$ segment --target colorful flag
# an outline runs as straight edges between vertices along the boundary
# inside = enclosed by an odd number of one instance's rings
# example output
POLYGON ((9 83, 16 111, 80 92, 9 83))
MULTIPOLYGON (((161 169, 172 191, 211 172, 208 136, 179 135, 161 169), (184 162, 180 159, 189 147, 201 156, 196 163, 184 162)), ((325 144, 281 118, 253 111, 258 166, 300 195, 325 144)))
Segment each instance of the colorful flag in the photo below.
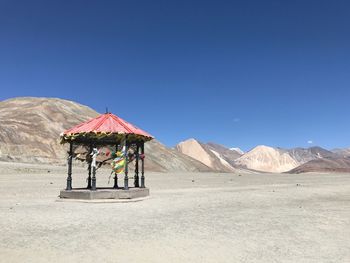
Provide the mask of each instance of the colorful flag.
POLYGON ((116 152, 116 158, 111 162, 112 169, 116 174, 120 174, 124 172, 125 164, 125 147, 122 148, 124 149, 120 152, 121 151, 116 152))

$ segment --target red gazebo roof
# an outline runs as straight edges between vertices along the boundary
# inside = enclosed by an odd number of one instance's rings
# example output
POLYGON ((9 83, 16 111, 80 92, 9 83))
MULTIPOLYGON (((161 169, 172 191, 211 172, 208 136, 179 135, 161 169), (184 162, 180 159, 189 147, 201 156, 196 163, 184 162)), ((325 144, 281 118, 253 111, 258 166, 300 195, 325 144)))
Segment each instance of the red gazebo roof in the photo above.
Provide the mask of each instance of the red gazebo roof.
POLYGON ((120 138, 120 135, 130 135, 134 138, 141 138, 145 141, 152 140, 153 136, 130 123, 115 115, 111 113, 107 113, 101 115, 97 117, 82 123, 63 132, 61 138, 63 142, 72 141, 82 137, 88 138, 103 139, 110 137, 114 137, 114 139, 120 138))

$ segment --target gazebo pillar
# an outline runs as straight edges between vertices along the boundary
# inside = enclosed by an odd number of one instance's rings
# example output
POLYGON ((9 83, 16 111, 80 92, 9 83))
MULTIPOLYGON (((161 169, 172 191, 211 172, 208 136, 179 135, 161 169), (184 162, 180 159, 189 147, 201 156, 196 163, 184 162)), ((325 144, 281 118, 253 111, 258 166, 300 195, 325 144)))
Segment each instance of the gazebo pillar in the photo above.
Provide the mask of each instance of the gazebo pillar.
POLYGON ((128 190, 129 189, 128 182, 129 178, 128 177, 128 148, 127 137, 126 135, 125 142, 125 165, 124 172, 125 170, 124 185, 124 190, 128 190))
MULTIPOLYGON (((114 184, 113 188, 116 189, 120 188, 118 186, 118 175, 119 174, 115 173, 114 180, 114 184)), ((116 148, 115 150, 117 153, 118 149, 118 145, 116 145, 116 148)))
POLYGON ((115 173, 114 180, 114 184, 113 188, 116 189, 118 189, 119 188, 118 183, 118 177, 117 173, 115 173))
POLYGON ((141 153, 143 156, 141 159, 141 188, 145 188, 145 183, 144 168, 144 158, 145 160, 144 151, 144 142, 142 142, 141 147, 141 153))
POLYGON ((69 150, 68 155, 69 153, 68 160, 68 170, 67 183, 66 190, 72 190, 72 166, 73 150, 73 144, 74 143, 70 142, 69 150))
MULTIPOLYGON (((91 183, 92 179, 91 176, 92 168, 91 163, 92 165, 92 159, 89 159, 88 168, 88 177, 87 181, 88 179, 87 189, 91 189, 92 185, 91 186, 92 181, 91 183)), ((90 155, 92 151, 92 147, 90 146, 89 150, 88 155, 90 155)))
POLYGON ((91 190, 95 191, 96 189, 96 160, 98 152, 98 149, 97 148, 93 148, 92 153, 93 153, 92 158, 92 177, 91 184, 92 182, 91 189, 91 190))
POLYGON ((92 181, 91 190, 94 190, 92 191, 96 190, 96 168, 94 165, 92 168, 92 178, 91 183, 92 181))
POLYGON ((92 185, 91 184, 92 179, 91 176, 91 169, 92 171, 91 167, 92 169, 91 164, 91 162, 89 162, 88 167, 88 177, 87 182, 88 180, 87 185, 87 189, 91 189, 92 185))
POLYGON ((134 185, 135 187, 139 187, 139 149, 140 151, 139 143, 137 143, 136 146, 136 157, 135 170, 134 181, 134 185))

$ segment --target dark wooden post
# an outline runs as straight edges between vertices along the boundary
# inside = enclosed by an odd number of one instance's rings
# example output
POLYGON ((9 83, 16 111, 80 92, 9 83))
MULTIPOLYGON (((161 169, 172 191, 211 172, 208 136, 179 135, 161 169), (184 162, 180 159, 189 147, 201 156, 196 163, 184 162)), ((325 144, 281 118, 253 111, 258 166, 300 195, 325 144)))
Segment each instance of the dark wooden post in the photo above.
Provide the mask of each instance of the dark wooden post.
POLYGON ((92 173, 91 186, 91 190, 95 191, 96 189, 96 168, 94 165, 92 168, 92 173))
POLYGON ((92 168, 92 178, 91 182, 92 180, 91 190, 96 190, 96 168, 94 165, 92 168))
POLYGON ((144 168, 144 161, 145 157, 144 152, 144 142, 142 142, 141 147, 141 153, 143 156, 143 158, 141 160, 141 188, 145 188, 145 183, 144 168))
POLYGON ((87 189, 91 189, 91 180, 92 182, 91 175, 91 169, 92 171, 91 167, 92 169, 91 164, 91 160, 88 165, 88 183, 87 181, 88 185, 87 183, 87 189))
POLYGON ((88 180, 87 189, 91 189, 92 186, 91 185, 92 182, 90 181, 92 180, 91 177, 92 168, 91 170, 92 157, 91 159, 90 157, 92 150, 92 146, 90 146, 88 154, 88 157, 87 157, 89 161, 88 164, 88 180))
POLYGON ((127 136, 126 134, 125 141, 125 166, 124 171, 125 169, 124 185, 124 190, 128 190, 129 189, 128 182, 128 149, 127 136))
POLYGON ((96 168, 94 165, 92 168, 92 173, 91 186, 91 190, 95 191, 96 189, 96 168))
MULTIPOLYGON (((115 173, 114 180, 114 186, 113 187, 114 189, 118 189, 118 177, 117 173, 115 173)), ((115 150, 117 153, 118 149, 118 145, 116 145, 116 148, 115 150)))
POLYGON ((114 180, 114 184, 113 188, 116 189, 118 189, 119 188, 118 183, 118 177, 117 173, 115 173, 114 180))
POLYGON ((94 155, 96 154, 95 152, 96 148, 95 151, 93 148, 92 163, 92 178, 91 182, 92 180, 91 190, 95 191, 96 189, 96 160, 94 163, 94 155))
POLYGON ((139 187, 139 150, 140 146, 139 148, 139 143, 137 143, 136 148, 136 157, 135 170, 134 181, 134 185, 135 187, 139 187))
POLYGON ((73 150, 73 144, 71 141, 70 144, 68 155, 69 153, 68 160, 68 170, 67 183, 66 190, 72 190, 72 166, 73 150))

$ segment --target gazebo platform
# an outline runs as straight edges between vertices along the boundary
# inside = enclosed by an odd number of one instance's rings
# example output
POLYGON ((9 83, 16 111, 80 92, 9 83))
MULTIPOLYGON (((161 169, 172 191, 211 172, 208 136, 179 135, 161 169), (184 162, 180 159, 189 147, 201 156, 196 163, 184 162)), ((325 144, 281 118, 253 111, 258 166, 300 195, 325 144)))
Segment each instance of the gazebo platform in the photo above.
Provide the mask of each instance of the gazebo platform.
POLYGON ((83 188, 75 188, 71 190, 61 190, 59 198, 64 199, 68 199, 91 200, 105 200, 103 199, 127 200, 141 198, 149 196, 149 188, 129 188, 127 191, 122 188, 117 189, 111 188, 98 188, 93 191, 89 189, 83 188))

